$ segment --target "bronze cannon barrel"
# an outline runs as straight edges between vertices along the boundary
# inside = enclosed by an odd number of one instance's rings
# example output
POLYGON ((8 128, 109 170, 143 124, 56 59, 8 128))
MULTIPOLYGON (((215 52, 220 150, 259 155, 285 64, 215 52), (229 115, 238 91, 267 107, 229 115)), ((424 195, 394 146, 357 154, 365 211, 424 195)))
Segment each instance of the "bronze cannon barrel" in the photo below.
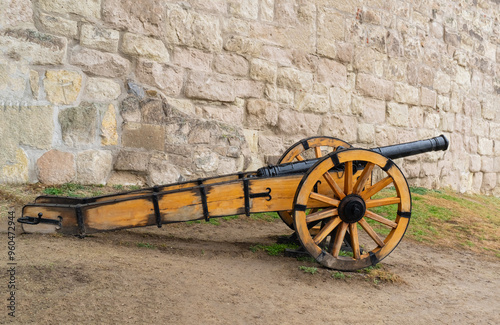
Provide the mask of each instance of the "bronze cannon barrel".
MULTIPOLYGON (((443 135, 428 139, 381 147, 373 148, 369 150, 379 153, 388 158, 393 159, 401 158, 432 151, 442 151, 447 150, 449 143, 448 139, 443 135)), ((300 173, 304 173, 320 159, 312 159, 298 162, 288 163, 272 166, 264 167, 257 170, 257 177, 271 177, 280 175, 300 173)))

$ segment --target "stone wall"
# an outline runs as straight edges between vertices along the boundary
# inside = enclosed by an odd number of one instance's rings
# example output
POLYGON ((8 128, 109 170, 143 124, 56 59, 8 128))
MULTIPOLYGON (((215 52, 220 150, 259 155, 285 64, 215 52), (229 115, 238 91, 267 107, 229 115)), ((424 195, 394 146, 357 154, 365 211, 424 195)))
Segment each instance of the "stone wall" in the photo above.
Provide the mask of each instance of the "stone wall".
POLYGON ((451 150, 398 161, 412 185, 500 195, 500 7, 499 0, 348 0, 188 0, 179 2, 158 0, 0 0, 0 181, 6 183, 32 182, 57 183, 159 184, 256 168, 275 161, 292 143, 304 137, 316 135, 334 136, 361 147, 380 146, 446 134, 451 142, 451 150))

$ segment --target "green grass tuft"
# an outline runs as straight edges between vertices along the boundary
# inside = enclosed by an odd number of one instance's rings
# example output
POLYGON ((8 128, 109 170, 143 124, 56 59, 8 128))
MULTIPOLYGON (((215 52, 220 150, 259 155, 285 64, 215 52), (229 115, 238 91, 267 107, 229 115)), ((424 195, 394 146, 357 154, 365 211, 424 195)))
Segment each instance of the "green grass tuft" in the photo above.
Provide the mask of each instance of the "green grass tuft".
POLYGON ((311 267, 303 266, 299 266, 299 270, 305 271, 303 272, 306 273, 313 274, 317 273, 318 270, 317 267, 311 267))

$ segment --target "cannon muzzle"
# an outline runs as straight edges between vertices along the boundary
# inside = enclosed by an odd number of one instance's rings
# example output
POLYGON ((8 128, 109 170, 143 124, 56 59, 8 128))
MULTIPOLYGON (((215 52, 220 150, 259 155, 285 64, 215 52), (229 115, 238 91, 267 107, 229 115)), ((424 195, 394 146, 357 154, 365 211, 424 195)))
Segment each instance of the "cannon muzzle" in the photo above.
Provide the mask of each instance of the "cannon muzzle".
MULTIPOLYGON (((388 158, 393 159, 401 158, 423 153, 433 151, 442 151, 447 150, 449 143, 448 139, 443 135, 428 139, 394 145, 374 148, 369 150, 379 153, 388 158)), ((288 163, 272 166, 264 167, 257 170, 257 177, 270 177, 288 174, 304 173, 320 159, 313 159, 298 162, 288 163)))

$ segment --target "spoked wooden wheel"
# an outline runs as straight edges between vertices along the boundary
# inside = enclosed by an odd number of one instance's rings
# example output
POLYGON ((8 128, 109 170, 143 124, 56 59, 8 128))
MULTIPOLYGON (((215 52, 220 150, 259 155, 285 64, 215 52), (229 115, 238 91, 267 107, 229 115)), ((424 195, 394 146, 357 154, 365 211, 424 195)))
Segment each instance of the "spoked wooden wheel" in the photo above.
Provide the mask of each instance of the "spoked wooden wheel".
MULTIPOLYGON (((316 136, 301 140, 292 145, 278 160, 277 164, 281 164, 306 160, 320 158, 332 152, 337 151, 339 147, 344 148, 351 148, 350 144, 342 140, 333 137, 323 136, 316 136)), ((281 211, 277 213, 285 223, 292 229, 294 229, 292 211, 281 211)))
POLYGON ((294 204, 294 226, 302 245, 317 261, 327 267, 340 270, 354 270, 376 264, 392 252, 403 237, 409 222, 411 211, 411 197, 408 185, 404 176, 398 167, 389 159, 375 152, 361 149, 351 149, 331 154, 318 162, 305 174, 297 189, 294 204), (315 185, 318 180, 325 181, 331 189, 331 195, 326 195, 315 192, 315 185), (336 182, 331 175, 335 170, 344 172, 343 178, 336 182), (382 175, 374 185, 368 184, 372 173, 382 175), (306 215, 306 210, 320 206, 324 208, 320 211, 306 215), (317 223, 321 225, 319 232, 310 230, 310 223, 317 223), (344 242, 348 243, 350 247, 342 248, 344 242), (394 189, 385 189, 391 185, 394 189))

